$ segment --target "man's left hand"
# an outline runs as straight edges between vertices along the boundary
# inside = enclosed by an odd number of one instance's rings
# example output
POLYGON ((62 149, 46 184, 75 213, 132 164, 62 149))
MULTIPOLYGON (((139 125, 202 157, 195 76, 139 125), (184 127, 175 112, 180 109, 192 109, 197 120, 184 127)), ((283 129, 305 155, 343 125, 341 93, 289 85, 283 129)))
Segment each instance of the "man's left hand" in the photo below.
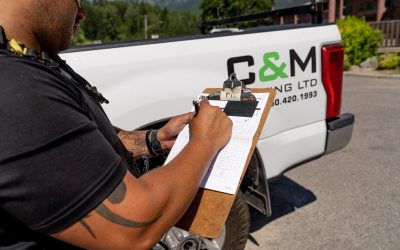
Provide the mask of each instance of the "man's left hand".
POLYGON ((157 136, 159 141, 160 141, 162 148, 165 152, 169 152, 174 144, 177 137, 180 132, 182 131, 186 124, 188 124, 194 115, 196 113, 192 112, 191 113, 187 113, 179 116, 174 117, 164 126, 158 130, 158 132, 157 136))

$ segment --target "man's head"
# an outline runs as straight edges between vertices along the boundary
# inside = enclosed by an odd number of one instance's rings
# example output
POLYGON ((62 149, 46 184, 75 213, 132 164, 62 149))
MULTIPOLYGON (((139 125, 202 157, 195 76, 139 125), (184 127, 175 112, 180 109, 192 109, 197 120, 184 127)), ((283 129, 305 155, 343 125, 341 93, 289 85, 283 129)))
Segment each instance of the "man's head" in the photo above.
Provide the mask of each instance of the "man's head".
POLYGON ((85 19, 85 14, 82 5, 81 0, 15 0, 11 1, 7 0, 0 0, 0 24, 5 28, 8 38, 14 38, 29 47, 55 55, 64 50, 69 48, 80 24, 85 19))

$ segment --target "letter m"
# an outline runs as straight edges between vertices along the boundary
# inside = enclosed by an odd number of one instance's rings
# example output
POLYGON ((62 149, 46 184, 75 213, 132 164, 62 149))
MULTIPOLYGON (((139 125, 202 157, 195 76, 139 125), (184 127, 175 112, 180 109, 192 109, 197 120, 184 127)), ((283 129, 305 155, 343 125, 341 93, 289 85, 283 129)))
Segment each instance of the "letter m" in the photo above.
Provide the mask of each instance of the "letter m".
POLYGON ((290 59, 291 77, 292 77, 296 75, 295 68, 295 63, 300 67, 303 72, 304 72, 308 65, 311 59, 312 65, 312 73, 315 73, 316 71, 316 49, 314 45, 310 50, 305 60, 306 61, 302 61, 300 57, 298 55, 294 49, 290 50, 290 59))

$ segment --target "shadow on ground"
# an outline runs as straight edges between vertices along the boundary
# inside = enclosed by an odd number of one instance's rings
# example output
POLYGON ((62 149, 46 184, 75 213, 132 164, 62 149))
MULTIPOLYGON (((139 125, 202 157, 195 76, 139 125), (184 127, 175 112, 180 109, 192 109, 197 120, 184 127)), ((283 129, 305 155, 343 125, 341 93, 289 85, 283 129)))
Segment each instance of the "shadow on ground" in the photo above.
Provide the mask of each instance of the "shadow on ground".
MULTIPOLYGON (((250 209, 250 218, 251 222, 250 227, 250 233, 254 232, 260 229, 270 222, 275 220, 288 214, 295 211, 297 209, 309 204, 313 202, 317 199, 313 192, 307 189, 290 179, 285 176, 283 176, 278 179, 270 183, 269 184, 269 188, 271 201, 272 211, 272 217, 266 217, 259 212, 254 209, 250 209)), ((254 244, 258 245, 255 239, 250 235, 249 238, 254 244)))

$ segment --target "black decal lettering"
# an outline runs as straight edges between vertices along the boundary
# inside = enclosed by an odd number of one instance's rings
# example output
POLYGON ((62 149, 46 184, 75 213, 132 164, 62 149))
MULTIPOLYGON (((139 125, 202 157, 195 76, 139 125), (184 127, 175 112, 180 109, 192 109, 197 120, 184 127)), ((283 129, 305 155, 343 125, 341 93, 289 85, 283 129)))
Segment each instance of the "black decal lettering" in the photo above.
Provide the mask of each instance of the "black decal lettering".
POLYGON ((313 87, 317 86, 317 79, 311 79, 311 86, 313 87))
POLYGON ((290 83, 286 84, 285 85, 285 92, 289 92, 292 91, 292 84, 290 83))
POLYGON ((298 83, 298 89, 304 89, 304 85, 303 87, 300 81, 298 83))
POLYGON ((298 55, 294 49, 290 50, 290 61, 291 75, 292 77, 296 75, 295 68, 295 64, 299 65, 299 66, 303 72, 304 72, 308 65, 311 59, 312 66, 311 69, 312 73, 315 73, 316 71, 316 50, 315 46, 313 46, 307 56, 305 60, 306 61, 302 61, 300 57, 298 55))
POLYGON ((278 86, 275 86, 275 89, 280 93, 282 93, 282 85, 278 86))
MULTIPOLYGON (((246 56, 236 57, 228 59, 227 63, 228 71, 228 77, 233 73, 235 73, 235 64, 247 62, 249 67, 254 65, 254 59, 252 56, 248 55, 246 56)), ((245 85, 249 85, 254 83, 256 79, 256 74, 253 72, 249 72, 249 77, 246 79, 240 79, 245 85)))

